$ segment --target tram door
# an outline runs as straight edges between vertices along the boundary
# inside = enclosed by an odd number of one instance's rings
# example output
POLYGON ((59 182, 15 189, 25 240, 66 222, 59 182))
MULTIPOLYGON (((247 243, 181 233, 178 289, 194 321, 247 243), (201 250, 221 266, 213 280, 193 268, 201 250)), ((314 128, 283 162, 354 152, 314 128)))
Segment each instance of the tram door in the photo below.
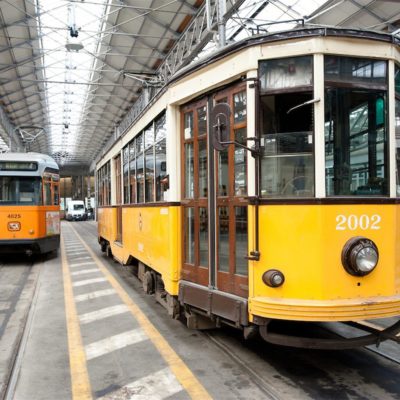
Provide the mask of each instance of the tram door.
POLYGON ((216 153, 210 146, 211 135, 208 131, 207 109, 220 102, 228 103, 232 109, 230 139, 246 144, 247 130, 246 85, 236 85, 199 102, 188 105, 182 109, 183 145, 183 183, 182 187, 184 216, 183 279, 243 297, 248 297, 248 263, 246 257, 248 253, 248 242, 247 215, 248 211, 247 184, 247 151, 233 145, 223 151, 216 153), (211 164, 211 172, 207 169, 211 164))

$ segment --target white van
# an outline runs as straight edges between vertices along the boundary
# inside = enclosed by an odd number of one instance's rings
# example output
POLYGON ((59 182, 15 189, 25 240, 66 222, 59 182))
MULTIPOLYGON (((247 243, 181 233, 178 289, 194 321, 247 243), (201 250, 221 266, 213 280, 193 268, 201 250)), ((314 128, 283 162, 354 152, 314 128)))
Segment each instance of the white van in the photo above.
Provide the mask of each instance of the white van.
POLYGON ((65 216, 68 221, 86 220, 87 219, 87 215, 85 207, 84 201, 80 200, 71 200, 68 204, 65 216))

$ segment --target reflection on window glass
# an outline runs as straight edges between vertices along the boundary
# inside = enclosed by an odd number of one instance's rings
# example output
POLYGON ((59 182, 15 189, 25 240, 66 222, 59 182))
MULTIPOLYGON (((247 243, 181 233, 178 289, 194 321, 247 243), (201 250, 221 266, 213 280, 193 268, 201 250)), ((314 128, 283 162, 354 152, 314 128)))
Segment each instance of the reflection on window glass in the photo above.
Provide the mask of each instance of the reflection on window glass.
POLYGON ((193 138, 194 133, 193 128, 193 112, 189 112, 184 114, 184 139, 186 140, 192 138, 193 138))
POLYGON ((47 181, 44 181, 43 185, 43 204, 46 205, 52 205, 51 192, 51 182, 47 181))
POLYGON ((197 109, 198 125, 198 136, 200 136, 206 134, 207 130, 207 117, 206 106, 204 106, 197 109))
POLYGON ((123 196, 124 204, 128 204, 130 199, 129 190, 129 145, 127 145, 123 150, 123 196))
POLYGON ((162 201, 165 189, 164 185, 163 180, 167 174, 166 155, 166 123, 165 112, 160 118, 156 120, 156 139, 155 150, 156 172, 156 177, 155 175, 156 183, 156 201, 162 201))
MULTIPOLYGON (((235 195, 240 196, 247 195, 247 150, 239 147, 235 147, 234 159, 235 181, 235 195)), ((239 143, 246 145, 247 132, 246 128, 239 129, 235 130, 235 140, 239 143)))
POLYGON ((388 195, 386 145, 387 147, 386 108, 386 91, 366 90, 347 88, 333 88, 327 90, 325 96, 325 144, 326 166, 326 190, 328 196, 339 195, 357 195, 361 196, 372 195, 388 195))
POLYGON ((368 59, 333 56, 325 56, 325 80, 331 80, 343 82, 343 81, 357 83, 375 83, 386 84, 387 66, 386 61, 368 59))
POLYGON ((396 96, 395 107, 395 127, 396 149, 396 196, 400 198, 400 68, 397 64, 395 67, 395 92, 396 96))
POLYGON ((247 92, 243 91, 234 95, 234 124, 238 123, 247 121, 246 120, 247 110, 247 102, 246 93, 247 92))
POLYGON ((228 196, 229 194, 229 175, 228 154, 228 150, 226 150, 218 152, 218 195, 221 196, 228 196))
POLYGON ((218 269, 219 271, 228 272, 229 270, 229 257, 230 253, 229 244, 229 211, 228 207, 219 207, 218 210, 219 230, 218 235, 218 246, 219 264, 218 269))
POLYGON ((195 264, 195 248, 194 225, 194 207, 185 207, 185 262, 189 264, 195 264))
POLYGON ((144 156, 143 152, 144 148, 143 138, 143 134, 140 134, 136 139, 136 180, 137 186, 136 185, 137 203, 143 203, 144 201, 144 156))
POLYGON ((235 274, 246 275, 248 274, 247 261, 246 257, 248 253, 248 245, 247 222, 247 207, 235 207, 235 226, 236 230, 235 251, 235 274))
POLYGON ((199 155, 198 160, 199 166, 198 164, 199 178, 199 197, 203 197, 206 198, 208 194, 207 175, 207 141, 205 140, 199 140, 199 155))
MULTIPOLYGON (((0 177, 0 205, 11 205, 15 204, 24 205, 41 205, 41 182, 40 178, 11 177, 4 177, 0 177)), ((49 189, 50 190, 49 205, 51 205, 51 196, 50 183, 48 183, 49 189)))
POLYGON ((129 167, 129 182, 130 202, 133 204, 137 202, 136 195, 136 149, 135 140, 130 141, 129 151, 130 155, 129 160, 130 158, 129 167))
POLYGON ((53 184, 53 205, 59 205, 59 185, 57 184, 53 184))
POLYGON ((307 86, 312 84, 312 56, 303 56, 301 57, 295 57, 272 60, 264 61, 260 62, 260 68, 261 90, 273 90, 287 88, 292 88, 300 86, 307 86))
POLYGON ((154 153, 154 147, 152 146, 146 150, 145 155, 145 163, 146 167, 145 178, 145 201, 148 202, 154 202, 154 160, 155 162, 154 153))
POLYGON ((193 143, 188 143, 186 144, 185 145, 185 198, 193 198, 194 196, 194 152, 193 143))
POLYGON ((265 135, 264 140, 265 151, 262 160, 262 195, 273 197, 309 197, 314 195, 314 164, 313 155, 312 132, 293 132, 291 133, 281 133, 265 135))
POLYGON ((208 266, 208 212, 207 208, 201 207, 199 209, 200 218, 199 225, 199 241, 200 261, 200 265, 206 267, 208 266))

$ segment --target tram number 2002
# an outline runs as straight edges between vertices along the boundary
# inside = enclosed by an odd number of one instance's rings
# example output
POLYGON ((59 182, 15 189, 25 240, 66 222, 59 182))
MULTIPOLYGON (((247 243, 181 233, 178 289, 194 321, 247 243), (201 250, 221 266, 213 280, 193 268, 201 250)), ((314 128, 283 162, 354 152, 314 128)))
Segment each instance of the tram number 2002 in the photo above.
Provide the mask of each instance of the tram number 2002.
POLYGON ((370 229, 373 230, 377 230, 381 229, 380 222, 381 224, 381 216, 377 214, 371 216, 364 214, 360 216, 354 215, 345 216, 347 215, 337 215, 336 220, 336 230, 349 230, 353 231, 357 229, 366 230, 370 229))

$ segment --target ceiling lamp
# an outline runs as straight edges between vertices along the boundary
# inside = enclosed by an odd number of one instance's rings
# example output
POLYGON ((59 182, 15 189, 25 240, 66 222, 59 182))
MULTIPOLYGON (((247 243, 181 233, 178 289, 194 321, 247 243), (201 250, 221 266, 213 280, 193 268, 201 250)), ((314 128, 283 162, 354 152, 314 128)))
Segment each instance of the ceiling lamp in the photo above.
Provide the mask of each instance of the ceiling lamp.
POLYGON ((68 52, 69 51, 78 52, 84 48, 83 44, 75 37, 70 37, 72 38, 69 38, 65 46, 68 52))

